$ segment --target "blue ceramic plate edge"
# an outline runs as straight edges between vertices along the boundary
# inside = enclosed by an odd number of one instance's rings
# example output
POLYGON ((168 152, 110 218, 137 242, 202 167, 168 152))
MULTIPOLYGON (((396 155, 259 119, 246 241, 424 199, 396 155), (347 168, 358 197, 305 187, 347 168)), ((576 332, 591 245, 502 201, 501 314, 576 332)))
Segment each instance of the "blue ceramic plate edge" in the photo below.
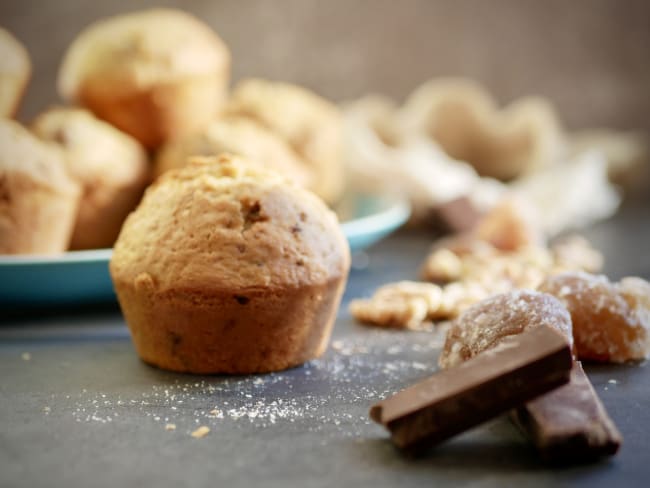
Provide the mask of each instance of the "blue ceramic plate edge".
MULTIPOLYGON (((0 284, 0 304, 31 305, 84 303, 116 300, 108 272, 108 265, 112 252, 111 248, 93 250, 71 251, 57 255, 18 255, 14 256, 0 255, 0 276, 11 281, 0 284), (12 277, 20 276, 21 285, 12 281, 12 277), (68 286, 65 285, 66 277, 73 279, 68 286), (56 291, 51 290, 50 286, 57 286, 56 291)), ((384 238, 406 222, 410 214, 410 206, 405 199, 388 195, 364 194, 354 198, 365 198, 370 204, 371 209, 359 213, 363 216, 342 222, 341 226, 352 251, 362 250, 384 238)))

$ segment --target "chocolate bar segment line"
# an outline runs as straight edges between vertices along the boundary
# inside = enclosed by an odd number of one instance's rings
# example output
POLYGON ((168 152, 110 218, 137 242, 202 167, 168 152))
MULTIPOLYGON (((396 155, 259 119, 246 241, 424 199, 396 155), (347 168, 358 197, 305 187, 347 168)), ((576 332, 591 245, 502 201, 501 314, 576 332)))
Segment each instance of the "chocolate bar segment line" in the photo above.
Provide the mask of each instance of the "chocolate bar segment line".
POLYGON ((580 363, 576 362, 572 371, 570 383, 530 402, 513 412, 512 417, 516 424, 529 437, 544 459, 551 462, 566 463, 596 460, 616 453, 622 442, 622 436, 610 418, 593 388, 580 363))
POLYGON ((386 426, 391 432, 393 441, 398 447, 412 449, 433 445, 492 418, 568 382, 572 363, 571 350, 565 338, 552 328, 544 326, 505 339, 496 347, 480 354, 459 366, 441 372, 384 400, 371 408, 370 415, 373 420, 386 426))

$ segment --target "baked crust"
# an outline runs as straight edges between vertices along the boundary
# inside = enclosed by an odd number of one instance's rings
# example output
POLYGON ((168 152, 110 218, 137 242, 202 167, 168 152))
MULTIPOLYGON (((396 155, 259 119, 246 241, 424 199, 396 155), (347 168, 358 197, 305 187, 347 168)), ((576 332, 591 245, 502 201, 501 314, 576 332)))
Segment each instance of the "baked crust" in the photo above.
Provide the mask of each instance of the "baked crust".
POLYGON ((224 43, 208 26, 189 14, 174 9, 151 9, 95 22, 81 32, 67 51, 59 73, 59 92, 65 99, 82 103, 102 118, 135 137, 147 147, 155 148, 168 139, 192 132, 213 118, 224 101, 230 73, 230 54, 224 43))
POLYGON ((21 125, 8 119, 0 119, 0 254, 11 254, 33 253, 42 254, 55 254, 67 250, 78 208, 80 193, 79 187, 67 174, 63 155, 58 148, 41 141, 32 135, 21 125))
POLYGON ((0 27, 0 116, 5 117, 11 117, 15 115, 25 90, 27 84, 31 75, 31 63, 28 52, 22 44, 8 31, 0 27))
POLYGON ((125 218, 136 206, 150 180, 150 170, 146 153, 139 143, 133 138, 95 117, 84 109, 58 107, 49 109, 38 116, 32 125, 33 132, 44 140, 58 144, 65 152, 67 169, 72 177, 81 185, 83 193, 70 247, 76 249, 111 247, 116 239, 125 218))
POLYGON ((191 156, 217 156, 224 152, 240 155, 254 161, 261 161, 269 168, 295 179, 298 183, 309 188, 313 182, 312 176, 308 169, 286 142, 256 122, 245 117, 231 116, 226 116, 211 122, 201 130, 185 137, 170 141, 162 147, 157 156, 154 168, 154 175, 158 176, 171 169, 182 167, 191 156))
POLYGON ((344 286, 344 281, 338 276, 322 284, 296 287, 280 287, 276 289, 235 288, 219 290, 170 290, 165 293, 159 293, 143 284, 115 280, 115 285, 126 321, 129 325, 136 350, 145 362, 167 370, 200 374, 220 373, 239 374, 276 371, 293 367, 320 356, 326 350, 344 286))

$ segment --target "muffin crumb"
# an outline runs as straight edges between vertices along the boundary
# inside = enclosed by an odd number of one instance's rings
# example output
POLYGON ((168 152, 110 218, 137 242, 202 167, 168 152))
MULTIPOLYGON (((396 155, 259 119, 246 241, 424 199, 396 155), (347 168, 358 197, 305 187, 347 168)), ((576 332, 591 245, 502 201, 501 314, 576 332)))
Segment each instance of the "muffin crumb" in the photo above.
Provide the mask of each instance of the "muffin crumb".
POLYGON ((206 426, 200 426, 190 434, 194 438, 199 439, 204 437, 210 432, 210 428, 206 426))

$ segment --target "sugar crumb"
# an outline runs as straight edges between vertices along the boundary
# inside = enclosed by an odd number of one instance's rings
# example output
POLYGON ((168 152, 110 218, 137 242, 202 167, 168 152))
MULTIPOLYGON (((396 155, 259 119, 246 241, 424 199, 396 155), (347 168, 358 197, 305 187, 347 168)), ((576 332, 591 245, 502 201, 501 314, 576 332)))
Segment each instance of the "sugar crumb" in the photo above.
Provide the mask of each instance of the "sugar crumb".
POLYGON ((201 426, 194 430, 191 434, 192 437, 197 439, 205 437, 210 431, 210 428, 206 426, 201 426))

